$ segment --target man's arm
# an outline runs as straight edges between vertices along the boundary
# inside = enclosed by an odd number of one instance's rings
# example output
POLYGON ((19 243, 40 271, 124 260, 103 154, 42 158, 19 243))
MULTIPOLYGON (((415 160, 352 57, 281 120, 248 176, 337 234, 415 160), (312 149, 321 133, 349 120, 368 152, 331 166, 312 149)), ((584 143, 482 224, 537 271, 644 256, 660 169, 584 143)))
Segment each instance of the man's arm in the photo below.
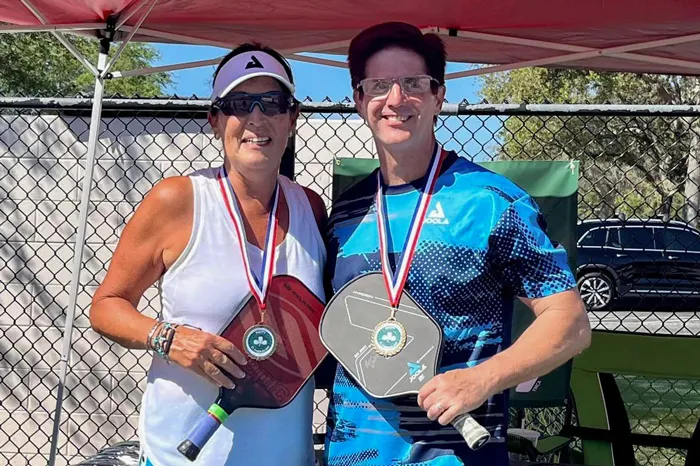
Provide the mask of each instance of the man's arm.
POLYGON ((475 368, 480 376, 489 381, 488 396, 511 388, 523 382, 545 375, 579 354, 591 344, 591 330, 585 307, 576 288, 547 297, 533 299, 519 298, 537 315, 535 320, 512 346, 475 368))
POLYGON ((489 245, 493 266, 503 283, 535 313, 536 319, 520 338, 507 349, 472 368, 449 371, 434 378, 423 387, 418 398, 419 405, 427 411, 428 417, 443 424, 449 423, 456 415, 471 411, 480 406, 491 396, 524 382, 549 373, 585 349, 590 344, 591 332, 585 308, 577 290, 574 277, 567 264, 565 250, 552 244, 545 232, 546 226, 537 206, 529 197, 524 196, 511 204, 505 211, 491 233, 489 245))
POLYGON ((591 344, 591 330, 585 308, 576 288, 543 298, 531 299, 520 298, 536 315, 536 319, 513 345, 473 368, 453 370, 437 376, 424 386, 418 396, 418 404, 427 411, 428 417, 445 425, 449 423, 459 414, 470 412, 482 405, 489 397, 524 382, 547 374, 580 353, 591 344))

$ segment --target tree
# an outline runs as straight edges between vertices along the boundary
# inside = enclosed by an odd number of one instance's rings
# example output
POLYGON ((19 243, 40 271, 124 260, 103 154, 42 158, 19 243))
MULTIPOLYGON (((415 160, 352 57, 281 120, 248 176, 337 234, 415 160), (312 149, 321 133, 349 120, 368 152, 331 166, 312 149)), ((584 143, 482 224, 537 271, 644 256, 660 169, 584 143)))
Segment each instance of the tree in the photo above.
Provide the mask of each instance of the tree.
MULTIPOLYGON (((94 77, 51 33, 0 34, 0 93, 9 96, 73 97, 81 93, 91 95, 94 88, 94 77)), ((130 97, 137 95, 150 97, 164 94, 165 90, 173 81, 169 73, 160 73, 151 75, 106 80, 105 95, 119 94, 130 97)), ((139 43, 129 43, 112 69, 125 70, 149 67, 160 57, 156 48, 149 44, 139 43)), ((98 43, 95 39, 72 35, 67 37, 91 63, 96 64, 98 52, 98 43)), ((110 52, 112 56, 118 47, 116 43, 110 52)))
MULTIPOLYGON (((700 121, 694 118, 622 116, 571 115, 563 116, 509 117, 500 134, 503 141, 499 156, 503 158, 534 159, 554 159, 561 158, 581 160, 584 175, 580 216, 584 218, 595 213, 597 217, 609 216, 616 212, 637 216, 659 215, 685 218, 689 223, 697 224, 700 204, 700 121)), ((700 79, 689 77, 528 68, 484 76, 482 94, 490 102, 536 103, 549 102, 566 104, 587 103, 591 104, 614 103, 639 104, 697 104, 700 99, 700 79)))

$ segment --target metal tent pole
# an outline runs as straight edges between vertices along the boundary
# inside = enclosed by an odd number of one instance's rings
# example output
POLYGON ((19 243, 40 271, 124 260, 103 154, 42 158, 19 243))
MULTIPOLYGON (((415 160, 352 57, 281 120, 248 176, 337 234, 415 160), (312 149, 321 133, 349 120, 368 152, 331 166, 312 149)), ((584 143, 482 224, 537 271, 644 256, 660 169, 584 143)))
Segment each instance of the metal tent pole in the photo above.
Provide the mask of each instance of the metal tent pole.
POLYGON ((101 75, 107 64, 110 45, 114 35, 114 24, 110 23, 107 28, 105 37, 100 40, 100 47, 97 67, 98 73, 96 77, 92 109, 85 169, 81 192, 81 200, 79 212, 79 218, 75 243, 68 306, 66 310, 66 319, 60 363, 56 408, 54 414, 54 422, 49 461, 48 466, 54 466, 58 447, 58 441, 60 433, 61 415, 65 387, 72 343, 72 334, 77 305, 77 299, 80 288, 80 274, 85 243, 92 185, 96 151, 101 123, 101 118, 104 90, 104 79, 101 75))

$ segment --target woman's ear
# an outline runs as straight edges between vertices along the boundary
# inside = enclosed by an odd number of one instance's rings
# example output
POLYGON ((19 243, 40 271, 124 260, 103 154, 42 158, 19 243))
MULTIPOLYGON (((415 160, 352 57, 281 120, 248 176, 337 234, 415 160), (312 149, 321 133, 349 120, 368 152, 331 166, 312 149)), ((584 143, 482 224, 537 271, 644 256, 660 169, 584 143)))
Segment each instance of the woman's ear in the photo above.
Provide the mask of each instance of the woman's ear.
POLYGON ((217 127, 218 119, 218 109, 213 107, 207 114, 207 120, 211 128, 213 133, 214 139, 218 139, 221 137, 218 133, 217 127))
POLYGON ((294 136, 297 122, 299 116, 301 112, 301 104, 297 101, 295 105, 290 113, 290 129, 289 136, 290 138, 294 136))

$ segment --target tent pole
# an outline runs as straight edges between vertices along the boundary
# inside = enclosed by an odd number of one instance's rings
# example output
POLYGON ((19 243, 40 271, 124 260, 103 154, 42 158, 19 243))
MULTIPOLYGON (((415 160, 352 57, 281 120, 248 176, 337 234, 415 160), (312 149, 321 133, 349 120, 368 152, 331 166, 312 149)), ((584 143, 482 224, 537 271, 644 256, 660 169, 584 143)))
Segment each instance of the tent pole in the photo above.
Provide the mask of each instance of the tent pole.
MULTIPOLYGON (((63 337, 63 346, 61 354, 58 378, 58 389, 56 397, 56 407, 54 413, 54 420, 50 454, 48 465, 54 466, 57 454, 61 420, 61 412, 72 343, 72 334, 77 305, 77 299, 80 289, 80 275, 87 228, 88 216, 90 209, 90 197, 92 186, 94 166, 100 128, 104 91, 104 80, 99 73, 96 77, 90 125, 88 145, 81 194, 81 200, 77 233, 75 241, 69 296, 69 302, 66 311, 66 319, 63 337)), ((97 70, 101 72, 107 63, 110 44, 114 36, 113 21, 107 25, 106 35, 100 41, 97 70)))
POLYGON ((0 33, 19 33, 42 32, 72 32, 79 31, 102 30, 104 27, 104 23, 75 23, 77 24, 47 25, 44 24, 35 26, 23 25, 19 26, 13 25, 0 25, 0 33))
MULTIPOLYGON (((221 62, 223 56, 218 58, 168 65, 123 71, 106 72, 105 75, 114 79, 128 77, 148 75, 156 73, 195 68, 200 67, 216 65, 221 62)), ((314 57, 305 56, 296 54, 286 55, 286 59, 343 68, 347 68, 347 64, 343 62, 335 60, 330 60, 314 57)))
MULTIPOLYGON (((97 71, 95 68, 65 36, 61 32, 51 32, 66 48, 70 52, 94 75, 97 75, 97 71)), ((32 4, 30 0, 20 0, 31 13, 44 25, 48 24, 46 17, 32 4)))
POLYGON ((101 72, 101 74, 104 78, 109 71, 113 66, 119 58, 122 53, 136 34, 140 26, 141 26, 153 9, 158 1, 159 0, 152 0, 150 7, 146 10, 125 40, 123 40, 120 46, 114 54, 110 61, 107 64, 105 68, 101 72))
POLYGON ((328 66, 340 68, 347 68, 347 63, 342 61, 336 60, 332 60, 297 54, 290 54, 285 56, 287 59, 297 61, 328 66))
POLYGON ((127 9, 123 10, 119 13, 119 20, 116 25, 115 30, 120 30, 132 16, 142 8, 149 0, 139 0, 139 1, 130 5, 127 9))
POLYGON ((630 52, 692 42, 700 41, 700 34, 694 34, 671 38, 599 49, 587 47, 547 42, 543 41, 469 31, 449 30, 435 28, 434 33, 445 36, 451 36, 483 41, 520 45, 553 50, 559 50, 572 53, 506 64, 489 66, 475 69, 447 74, 444 79, 448 80, 538 66, 553 65, 601 56, 608 56, 616 58, 647 63, 656 63, 671 66, 696 70, 700 69, 700 63, 634 53, 630 52))

